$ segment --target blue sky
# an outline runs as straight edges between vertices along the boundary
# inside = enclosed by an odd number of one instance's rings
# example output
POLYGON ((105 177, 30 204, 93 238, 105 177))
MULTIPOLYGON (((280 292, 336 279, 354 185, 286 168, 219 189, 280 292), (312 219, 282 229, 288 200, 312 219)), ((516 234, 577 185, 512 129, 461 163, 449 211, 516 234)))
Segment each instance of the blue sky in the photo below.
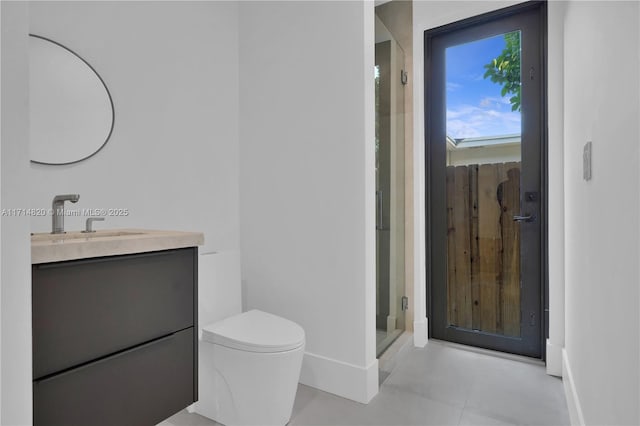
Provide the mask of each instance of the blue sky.
POLYGON ((447 135, 454 138, 463 138, 500 135, 520 133, 521 121, 520 112, 512 112, 509 100, 510 94, 503 98, 500 93, 502 86, 482 77, 485 71, 484 65, 500 54, 506 44, 502 35, 493 37, 466 44, 451 47, 446 50, 446 81, 447 135))

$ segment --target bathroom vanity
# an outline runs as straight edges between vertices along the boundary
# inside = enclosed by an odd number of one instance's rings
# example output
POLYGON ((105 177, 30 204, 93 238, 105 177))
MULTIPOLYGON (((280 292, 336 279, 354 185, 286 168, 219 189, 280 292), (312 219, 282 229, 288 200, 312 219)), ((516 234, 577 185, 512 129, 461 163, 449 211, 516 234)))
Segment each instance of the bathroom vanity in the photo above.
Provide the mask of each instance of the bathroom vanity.
POLYGON ((59 235, 37 234, 32 236, 33 401, 35 425, 103 424, 108 425, 154 425, 197 400, 197 246, 203 243, 203 234, 194 233, 135 230, 113 231, 99 231, 92 235, 73 233, 59 235))

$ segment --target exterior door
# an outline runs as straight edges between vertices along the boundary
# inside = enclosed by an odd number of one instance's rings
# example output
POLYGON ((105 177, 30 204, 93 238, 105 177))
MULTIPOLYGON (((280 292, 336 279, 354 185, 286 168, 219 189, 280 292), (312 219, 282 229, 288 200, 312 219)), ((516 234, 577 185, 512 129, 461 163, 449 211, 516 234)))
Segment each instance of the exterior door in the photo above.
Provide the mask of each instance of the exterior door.
POLYGON ((429 251, 427 262, 430 282, 430 337, 534 357, 542 358, 543 322, 543 255, 542 232, 544 221, 542 200, 544 129, 544 48, 542 40, 544 6, 537 3, 509 9, 431 31, 425 32, 426 144, 427 220, 429 251))

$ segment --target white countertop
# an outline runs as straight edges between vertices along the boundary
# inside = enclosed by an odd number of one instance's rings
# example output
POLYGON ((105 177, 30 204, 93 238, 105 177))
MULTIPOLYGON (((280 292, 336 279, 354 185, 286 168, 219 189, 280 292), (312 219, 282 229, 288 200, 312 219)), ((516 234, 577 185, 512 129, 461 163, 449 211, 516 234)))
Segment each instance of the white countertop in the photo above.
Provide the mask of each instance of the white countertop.
POLYGON ((31 235, 31 263, 35 264, 127 254, 157 251, 163 250, 198 246, 204 244, 204 237, 203 233, 159 230, 131 229, 113 229, 109 230, 99 230, 92 233, 70 232, 63 234, 37 233, 31 235))

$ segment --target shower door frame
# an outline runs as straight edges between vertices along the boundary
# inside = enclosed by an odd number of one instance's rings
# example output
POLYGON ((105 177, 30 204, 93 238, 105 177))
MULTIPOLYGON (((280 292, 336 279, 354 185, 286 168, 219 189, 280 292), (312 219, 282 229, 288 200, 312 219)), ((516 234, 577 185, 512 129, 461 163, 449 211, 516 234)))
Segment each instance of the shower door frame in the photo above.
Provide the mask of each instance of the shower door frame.
POLYGON ((380 147, 376 154, 376 162, 380 168, 376 172, 376 326, 376 330, 384 330, 387 334, 382 344, 376 337, 377 354, 380 355, 406 328, 406 312, 403 308, 402 300, 406 293, 405 256, 405 219, 406 199, 405 152, 406 148, 405 125, 405 84, 402 79, 405 66, 405 53, 397 40, 392 38, 375 44, 376 56, 376 66, 380 65, 381 99, 380 110, 376 112, 376 120, 380 120, 380 147), (380 178, 386 180, 381 186, 380 178), (383 108, 382 100, 386 101, 383 108))

